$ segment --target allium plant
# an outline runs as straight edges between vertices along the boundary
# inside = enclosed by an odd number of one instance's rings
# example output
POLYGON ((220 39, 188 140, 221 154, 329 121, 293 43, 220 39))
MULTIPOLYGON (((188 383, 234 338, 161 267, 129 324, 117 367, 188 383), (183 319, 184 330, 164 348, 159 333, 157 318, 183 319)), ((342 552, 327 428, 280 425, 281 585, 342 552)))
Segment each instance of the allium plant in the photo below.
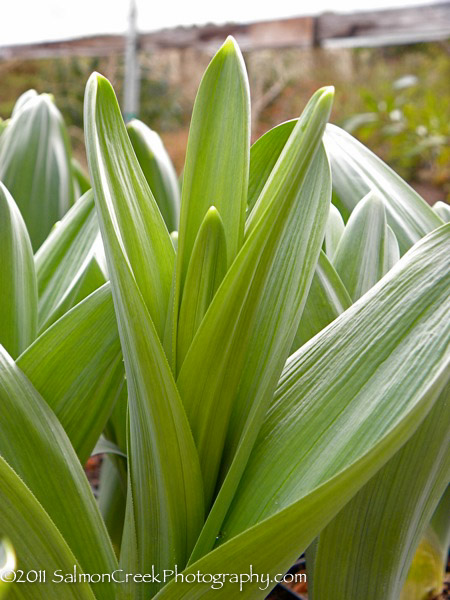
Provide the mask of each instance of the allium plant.
POLYGON ((305 550, 311 600, 419 600, 440 586, 449 533, 449 496, 444 494, 449 474, 449 275, 450 225, 444 225, 445 207, 435 211, 377 157, 338 127, 327 125, 335 90, 323 87, 314 94, 299 118, 274 127, 251 146, 249 88, 243 58, 230 37, 215 55, 203 77, 194 106, 180 195, 176 174, 158 135, 138 120, 125 127, 111 83, 95 72, 88 81, 85 100, 85 130, 89 179, 71 159, 64 124, 51 97, 30 92, 21 97, 0 138, 0 342, 0 539, 0 580, 15 565, 29 580, 0 583, 0 594, 27 600, 169 600, 202 598, 263 598, 305 550), (97 499, 82 467, 91 455, 104 454, 97 499), (246 582, 249 571, 271 578, 265 587, 256 577, 246 582))

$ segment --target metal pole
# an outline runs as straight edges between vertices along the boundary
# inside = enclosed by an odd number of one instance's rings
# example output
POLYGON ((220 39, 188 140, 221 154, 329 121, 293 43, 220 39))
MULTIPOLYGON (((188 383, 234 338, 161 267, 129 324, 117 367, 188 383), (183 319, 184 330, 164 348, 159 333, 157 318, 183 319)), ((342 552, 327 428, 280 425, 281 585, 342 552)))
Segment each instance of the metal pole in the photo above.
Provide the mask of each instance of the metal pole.
POLYGON ((124 120, 126 122, 138 116, 139 112, 140 80, 140 72, 138 52, 138 48, 139 38, 137 30, 137 15, 136 0, 130 0, 129 26, 126 40, 125 59, 124 98, 124 120))

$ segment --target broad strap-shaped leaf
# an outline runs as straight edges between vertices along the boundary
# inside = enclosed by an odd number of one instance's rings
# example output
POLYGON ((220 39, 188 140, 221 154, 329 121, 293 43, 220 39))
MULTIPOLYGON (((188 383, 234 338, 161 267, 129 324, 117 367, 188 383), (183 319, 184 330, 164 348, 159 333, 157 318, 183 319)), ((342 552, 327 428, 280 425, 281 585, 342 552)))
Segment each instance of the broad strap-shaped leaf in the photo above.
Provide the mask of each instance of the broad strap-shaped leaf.
MULTIPOLYGON (((75 567, 80 575, 83 571, 79 563, 55 524, 21 478, 0 455, 0 531, 9 538, 17 558, 16 568, 21 570, 25 573, 33 571, 46 571, 46 583, 22 583, 7 585, 7 598, 14 598, 20 600, 59 600, 63 597, 68 600, 95 600, 96 597, 88 583, 52 583, 53 573, 59 575, 73 572, 75 567)), ((0 583, 0 597, 2 597, 4 583, 0 583)), ((10 554, 8 568, 11 569, 10 563, 14 561, 10 554)), ((1 549, 0 551, 0 574, 1 570, 1 549)), ((85 573, 94 573, 91 569, 85 573)))
POLYGON ((348 308, 352 303, 351 299, 346 289, 339 276, 325 254, 321 251, 302 316, 297 331, 292 348, 293 352, 324 328, 348 308))
POLYGON ((227 270, 227 254, 225 233, 223 223, 219 213, 215 207, 211 207, 207 212, 198 233, 193 249, 187 272, 184 292, 180 308, 177 347, 177 365, 180 369, 187 352, 198 328, 227 270))
POLYGON ((213 204, 222 216, 225 231, 229 265, 233 261, 243 242, 248 180, 250 140, 250 100, 247 74, 241 53, 234 39, 230 35, 210 63, 202 79, 194 105, 186 154, 186 160, 183 176, 182 199, 177 260, 177 269, 180 280, 180 293, 183 287, 192 250, 198 231, 208 209, 213 204))
POLYGON ((40 336, 17 360, 18 365, 54 412, 63 426, 82 463, 89 457, 110 415, 117 397, 123 385, 124 372, 119 338, 109 282, 67 313, 40 336))
POLYGON ((401 254, 405 253, 412 245, 429 232, 440 226, 443 222, 417 193, 387 165, 367 148, 345 131, 333 125, 328 125, 324 139, 325 147, 331 163, 333 186, 333 200, 346 221, 350 214, 361 199, 371 190, 376 191, 385 203, 388 223, 397 237, 401 254))
MULTIPOLYGON (((221 545, 186 569, 184 573, 245 573, 251 564, 254 573, 280 574, 285 572, 327 524, 350 499, 400 448, 411 436, 432 408, 448 379, 449 323, 442 317, 448 312, 450 303, 448 257, 450 226, 445 226, 432 233, 419 243, 369 292, 289 359, 280 382, 273 407, 267 417, 218 540, 221 545)), ((170 582, 157 596, 157 600, 195 600, 211 594, 211 584, 170 582)), ((255 580, 244 585, 240 598, 263 599, 268 592, 255 580)), ((229 598, 238 588, 230 584, 214 592, 216 598, 229 598)))
MULTIPOLYGON (((57 418, 37 391, 4 350, 0 346, 0 397, 2 409, 0 413, 0 454, 17 473, 50 516, 67 542, 82 568, 88 572, 98 573, 109 572, 117 566, 110 540, 86 476, 69 440, 57 418)), ((96 588, 97 598, 110 599, 113 593, 114 584, 104 583, 96 588)), ((8 534, 14 544, 14 539, 8 534)))
MULTIPOLYGON (((117 137, 117 131, 109 126, 114 123, 130 143, 110 84, 98 74, 94 74, 88 82, 85 110, 85 124, 88 159, 111 283, 127 379, 129 419, 129 452, 130 491, 133 499, 133 519, 126 519, 126 528, 132 526, 136 528, 138 567, 143 574, 154 565, 158 572, 185 563, 203 522, 203 493, 199 461, 187 418, 170 368, 140 286, 149 283, 140 271, 159 273, 160 267, 147 261, 165 260, 159 255, 162 245, 152 257, 147 251, 154 240, 146 240, 143 235, 158 236, 170 245, 170 256, 166 259, 172 261, 174 250, 168 233, 153 197, 148 205, 160 221, 147 222, 142 229, 140 223, 130 224, 122 222, 122 217, 136 209, 136 192, 130 187, 120 190, 114 189, 115 173, 105 171, 103 162, 109 160, 100 148, 108 148, 117 137), (122 231, 127 228, 127 244, 123 243, 122 231)), ((136 598, 146 598, 161 586, 155 582, 136 587, 136 598)), ((129 163, 123 165, 123 181, 131 183, 137 174, 128 173, 129 163)), ((130 531, 124 530, 124 537, 129 539, 130 531)), ((143 176, 138 165, 139 178, 143 176)), ((146 181, 145 188, 151 197, 146 181)))
POLYGON ((339 211, 333 204, 331 204, 325 233, 324 250, 327 256, 331 260, 333 260, 334 255, 345 228, 345 224, 339 211))
POLYGON ((39 307, 39 317, 40 331, 44 330, 74 305, 102 285, 105 281, 100 269, 93 260, 95 248, 94 243, 99 233, 98 223, 95 210, 93 191, 88 191, 69 211, 62 220, 51 232, 36 254, 35 261, 38 283, 39 307), (84 296, 80 297, 80 292, 84 292, 84 296))
POLYGON ((447 485, 447 489, 440 501, 426 530, 422 537, 413 559, 407 578, 400 595, 400 600, 423 600, 424 597, 433 596, 440 594, 444 585, 450 539, 450 487, 447 485))
POLYGON ((126 256, 143 299, 160 337, 164 331, 173 271, 175 254, 173 246, 159 209, 136 157, 122 118, 114 91, 108 81, 100 75, 94 73, 89 80, 86 91, 85 112, 86 143, 89 161, 90 173, 96 200, 105 204, 114 216, 114 225, 122 251, 126 256))
POLYGON ((128 134, 140 165, 163 217, 169 232, 178 230, 180 206, 180 192, 177 175, 174 167, 159 135, 141 121, 134 119, 127 124, 128 134))
POLYGON ((8 582, 8 578, 11 578, 12 573, 17 568, 16 557, 13 546, 8 539, 4 538, 0 540, 0 599, 4 599, 7 593, 10 589, 11 582, 8 582))
POLYGON ((88 175, 84 170, 80 163, 76 159, 72 158, 71 162, 72 172, 74 183, 75 194, 75 198, 79 198, 87 192, 91 187, 88 175))
MULTIPOLYGON (((320 535, 315 555, 313 580, 314 586, 313 600, 360 598, 398 600, 417 546, 446 487, 450 476, 450 414, 448 407, 450 387, 446 387, 429 414, 413 436, 387 464, 368 482, 320 535)), ((441 557, 438 553, 437 570, 441 577, 441 557)))
POLYGON ((16 101, 11 114, 11 117, 14 117, 23 107, 29 100, 37 97, 39 95, 35 89, 29 89, 20 95, 16 101))
POLYGON ((6 187, 0 181, 0 338, 0 342, 13 357, 17 357, 35 338, 37 334, 37 284, 31 244, 25 224, 18 208, 6 187))
POLYGON ((224 508, 231 499, 233 491, 242 471, 291 346, 309 288, 322 243, 330 198, 331 184, 328 164, 320 142, 324 125, 330 113, 333 92, 325 87, 314 95, 305 111, 270 179, 255 207, 254 227, 219 288, 185 358, 177 383, 186 408, 199 452, 204 477, 206 501, 211 502, 222 462, 222 480, 232 462, 239 444, 239 454, 216 513, 212 514, 201 545, 208 546, 215 538, 224 508))
POLYGON ((254 206, 286 143, 296 124, 297 120, 293 119, 277 126, 268 131, 262 136, 251 146, 250 153, 250 167, 248 193, 247 203, 248 205, 248 213, 250 213, 254 206))
POLYGON ((375 193, 370 192, 356 207, 352 213, 344 230, 332 261, 335 268, 354 302, 373 286, 399 260, 399 249, 394 233, 389 234, 386 219, 386 213, 383 201, 375 193))
POLYGON ((10 191, 18 205, 28 229, 34 251, 36 251, 47 236, 51 228, 67 211, 74 202, 74 193, 70 160, 70 151, 68 134, 61 115, 49 95, 42 94, 27 100, 12 118, 0 141, 0 178, 10 191))
POLYGON ((442 201, 438 201, 433 205, 433 209, 436 214, 445 222, 450 222, 450 206, 442 201))

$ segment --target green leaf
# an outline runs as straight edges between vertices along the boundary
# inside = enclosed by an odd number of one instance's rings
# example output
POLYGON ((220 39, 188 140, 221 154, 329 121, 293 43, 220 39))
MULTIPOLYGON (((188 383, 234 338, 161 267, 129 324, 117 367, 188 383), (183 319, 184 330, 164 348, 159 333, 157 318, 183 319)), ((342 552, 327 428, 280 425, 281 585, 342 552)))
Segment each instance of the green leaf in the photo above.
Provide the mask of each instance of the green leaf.
MULTIPOLYGON (((79 573, 84 573, 79 563, 54 523, 44 509, 19 476, 0 455, 0 504, 2 508, 0 512, 0 531, 10 539, 17 557, 17 568, 25 572, 42 570, 46 572, 46 584, 24 583, 7 585, 7 597, 23 600, 60 600, 62 596, 68 600, 96 600, 88 583, 52 583, 53 573, 61 574, 73 573, 75 567, 79 573)), ((9 563, 13 562, 12 550, 8 547, 9 563)), ((3 591, 3 583, 0 583, 0 598, 3 591)))
POLYGON ((0 181, 0 285, 1 289, 0 300, 0 342, 14 358, 18 356, 35 338, 37 334, 37 291, 36 276, 31 245, 27 230, 22 217, 11 195, 0 181))
POLYGON ((228 265, 232 263, 243 242, 249 165, 250 131, 250 100, 247 74, 241 53, 234 39, 230 35, 210 63, 202 79, 195 101, 189 135, 183 179, 179 237, 177 257, 177 273, 174 310, 175 320, 168 332, 175 341, 179 306, 190 257, 201 224, 209 207, 214 205, 220 213, 224 225, 228 257, 228 265))
POLYGON ((95 73, 90 79, 87 87, 85 109, 86 142, 91 178, 96 200, 108 205, 109 210, 114 212, 114 223, 123 253, 125 253, 143 299, 160 337, 164 330, 171 286, 175 254, 172 242, 158 207, 138 162, 122 119, 116 97, 110 83, 95 73))
POLYGON ((255 206, 253 224, 245 243, 218 290, 185 358, 177 383, 186 408, 198 449, 204 478, 206 501, 210 505, 222 462, 222 479, 233 460, 239 445, 239 455, 216 509, 210 516, 208 524, 196 552, 204 552, 214 540, 228 504, 246 461, 291 346, 309 288, 322 243, 330 199, 331 183, 327 160, 320 142, 324 126, 330 112, 333 93, 326 87, 314 95, 292 135, 263 192, 255 206))
POLYGON ((177 176, 174 167, 159 135, 139 120, 133 119, 127 125, 128 134, 140 165, 160 210, 169 231, 177 230, 178 226, 180 206, 180 193, 177 176))
MULTIPOLYGON (((4 350, 0 346, 0 397, 2 408, 0 415, 0 454, 17 473, 52 519, 67 542, 83 569, 93 573, 107 573, 116 568, 116 561, 108 535, 86 476, 69 440, 57 418, 37 391, 4 350), (37 460, 38 456, 46 459, 37 460)), ((103 583, 96 588, 98 598, 110 599, 113 592, 113 584, 103 583)), ((15 538, 7 531, 8 536, 16 547, 15 538)), ((17 551, 20 559, 19 547, 17 551)))
POLYGON ((6 539, 0 539, 0 598, 5 598, 7 594, 11 589, 8 580, 12 571, 13 571, 17 568, 16 557, 12 544, 6 539))
POLYGON ((247 204, 249 214, 254 206, 286 143, 298 120, 294 119, 276 126, 267 132, 262 136, 251 146, 250 153, 250 167, 247 204))
POLYGON ((69 211, 62 220, 54 228, 36 254, 35 260, 38 282, 39 308, 39 321, 41 333, 63 314, 81 300, 103 284, 105 280, 100 269, 96 264, 94 257, 95 248, 94 243, 99 233, 98 223, 95 210, 94 199, 92 191, 88 191, 69 211))
MULTIPOLYGON (((346 503, 411 436, 432 408, 448 378, 449 322, 444 318, 450 307, 448 252, 450 226, 443 226, 423 239, 371 290, 289 359, 277 390, 275 402, 266 419, 219 537, 216 549, 189 567, 184 573, 246 573, 252 564, 253 573, 268 573, 272 577, 287 570, 318 534, 346 503)), ((195 600, 211 593, 210 583, 179 583, 170 582, 157 596, 157 600, 195 600)), ((265 598, 274 580, 264 591, 255 579, 245 584, 240 598, 265 598)), ((214 592, 216 598, 228 598, 239 589, 230 584, 214 592)))
POLYGON ((348 308, 352 303, 351 299, 339 276, 325 254, 321 251, 303 313, 297 331, 292 348, 292 353, 329 324, 348 308))
POLYGON ((219 213, 215 207, 211 207, 207 212, 198 233, 192 252, 186 276, 185 288, 180 308, 177 348, 177 364, 180 368, 198 328, 227 270, 227 254, 225 233, 223 223, 219 213))
POLYGON ((29 100, 37 97, 38 95, 37 91, 33 89, 29 89, 20 95, 15 104, 10 117, 14 117, 23 107, 29 100))
POLYGON ((61 115, 48 94, 42 94, 28 99, 14 115, 0 140, 0 178, 14 197, 25 221, 34 250, 38 249, 47 236, 53 224, 61 218, 74 202, 74 195, 68 134, 61 115))
POLYGON ((433 209, 436 214, 445 222, 449 222, 450 220, 450 206, 444 202, 438 201, 433 205, 433 209))
POLYGON ((373 286, 384 274, 388 272, 399 258, 398 244, 393 233, 389 235, 384 204, 376 193, 371 192, 357 205, 351 214, 334 255, 332 263, 354 302, 373 286))
POLYGON ((325 147, 330 160, 333 183, 333 200, 346 220, 360 200, 371 190, 375 191, 385 204, 388 223, 397 237, 401 254, 405 253, 412 245, 429 232, 440 226, 443 222, 414 190, 380 159, 348 133, 333 125, 328 125, 324 138, 325 147))
MULTIPOLYGON (((140 573, 148 572, 152 565, 159 572, 185 563, 203 522, 203 491, 197 452, 177 388, 140 285, 147 285, 148 279, 140 272, 161 273, 159 266, 151 262, 165 259, 160 255, 167 241, 170 249, 167 265, 172 264, 174 249, 155 202, 138 165, 137 172, 144 182, 148 200, 147 209, 151 209, 152 221, 129 223, 123 218, 138 209, 134 188, 128 186, 123 189, 116 187, 116 171, 104 171, 114 154, 110 149, 111 141, 124 134, 124 147, 130 144, 110 83, 98 74, 93 74, 88 82, 85 109, 85 122, 88 159, 111 282, 127 378, 129 418, 129 447, 130 497, 132 517, 126 518, 124 536, 126 540, 135 535, 137 540, 137 566, 140 573), (161 242, 153 256, 146 252, 159 236, 161 242)), ((136 176, 119 148, 116 158, 121 167, 121 179, 126 182, 136 176)), ((162 584, 137 584, 135 598, 146 598, 162 584)), ((120 562, 129 562, 129 557, 125 555, 120 562)))
POLYGON ((86 193, 91 187, 89 177, 84 170, 76 158, 72 158, 71 163, 73 179, 74 179, 75 198, 78 198, 86 193))
POLYGON ((327 256, 331 260, 333 260, 334 255, 345 228, 345 224, 339 211, 332 203, 330 207, 325 235, 324 246, 324 250, 327 256))
MULTIPOLYGON (((450 441, 448 435, 450 424, 450 414, 448 406, 450 388, 448 385, 425 420, 411 438, 400 450, 359 492, 320 535, 314 563, 314 600, 360 598, 398 600, 417 546, 446 487, 450 474, 450 441)), ((434 570, 430 568, 425 582, 432 587, 420 596, 409 595, 404 597, 423 599, 436 582, 436 570, 439 585, 442 579, 442 560, 440 552, 436 552, 437 556, 434 570)), ((428 539, 427 548, 431 547, 428 539)))
POLYGON ((17 360, 17 364, 44 398, 63 426, 82 463, 89 457, 104 427, 122 387, 124 374, 120 345, 109 283, 105 285, 72 309, 42 334, 17 360))

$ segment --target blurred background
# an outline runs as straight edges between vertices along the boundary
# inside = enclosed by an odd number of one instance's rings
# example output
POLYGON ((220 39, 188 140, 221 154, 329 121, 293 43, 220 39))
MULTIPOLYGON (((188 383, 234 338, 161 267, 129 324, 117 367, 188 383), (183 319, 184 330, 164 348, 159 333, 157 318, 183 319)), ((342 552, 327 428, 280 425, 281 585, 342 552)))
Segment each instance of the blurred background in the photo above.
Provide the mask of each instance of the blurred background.
POLYGON ((53 94, 68 126, 76 158, 85 165, 83 134, 83 100, 85 84, 91 72, 97 70, 110 79, 114 86, 126 118, 137 116, 160 133, 178 171, 182 169, 193 102, 203 72, 213 54, 228 35, 232 34, 241 46, 249 73, 252 102, 252 136, 254 140, 275 124, 298 116, 313 91, 323 85, 335 85, 337 94, 331 120, 360 139, 412 184, 427 201, 450 200, 450 2, 369 0, 364 3, 342 0, 336 13, 334 0, 317 0, 314 7, 289 0, 279 0, 268 7, 231 0, 224 6, 202 3, 167 2, 162 6, 142 0, 115 2, 79 0, 75 3, 44 0, 32 4, 19 0, 4 7, 0 33, 0 117, 7 120, 18 96, 30 88, 53 94))

